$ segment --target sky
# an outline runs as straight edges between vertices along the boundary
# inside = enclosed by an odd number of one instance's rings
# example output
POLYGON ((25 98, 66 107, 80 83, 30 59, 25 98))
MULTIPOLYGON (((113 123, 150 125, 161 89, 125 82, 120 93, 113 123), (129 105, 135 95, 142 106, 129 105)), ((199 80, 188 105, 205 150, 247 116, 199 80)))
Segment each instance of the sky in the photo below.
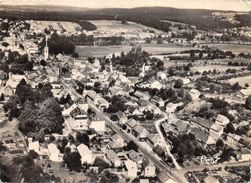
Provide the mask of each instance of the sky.
POLYGON ((71 6, 89 8, 123 8, 146 7, 159 6, 168 7, 180 8, 197 9, 204 9, 223 10, 246 11, 251 11, 251 0, 0 0, 0 4, 7 5, 42 5, 71 6))

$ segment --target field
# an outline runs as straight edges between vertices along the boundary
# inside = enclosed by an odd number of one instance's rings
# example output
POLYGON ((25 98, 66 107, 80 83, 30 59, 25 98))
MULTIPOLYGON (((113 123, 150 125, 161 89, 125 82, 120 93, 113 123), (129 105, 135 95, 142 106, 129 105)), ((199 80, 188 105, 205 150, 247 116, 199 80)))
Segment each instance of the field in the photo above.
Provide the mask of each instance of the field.
POLYGON ((238 55, 238 54, 242 52, 245 53, 251 53, 251 45, 246 45, 230 44, 208 44, 208 46, 212 48, 216 48, 224 51, 232 51, 233 53, 238 55))
MULTIPOLYGON (((78 46, 76 47, 76 51, 79 55, 81 57, 103 57, 108 55, 112 53, 118 53, 122 52, 122 51, 126 53, 130 51, 132 47, 129 45, 121 45, 117 46, 78 46)), ((142 47, 143 50, 153 55, 157 55, 165 53, 175 53, 191 49, 195 49, 196 48, 188 47, 182 47, 172 44, 163 44, 159 45, 155 44, 143 44, 142 47)))
POLYGON ((248 76, 235 78, 230 79, 228 82, 231 84, 233 84, 237 82, 243 87, 244 87, 246 83, 250 84, 248 85, 251 86, 251 75, 248 76))
POLYGON ((80 30, 82 30, 81 26, 76 23, 68 22, 51 21, 33 21, 33 23, 31 25, 32 28, 41 29, 39 30, 44 30, 46 28, 51 30, 55 30, 60 31, 66 30, 66 32, 70 32, 72 33, 76 32, 80 30))
POLYGON ((224 72, 228 69, 236 69, 237 71, 242 69, 242 67, 229 67, 222 65, 207 65, 203 66, 205 65, 202 65, 193 67, 192 68, 191 70, 193 71, 197 71, 202 72, 211 70, 212 72, 215 68, 215 70, 220 72, 224 72))
POLYGON ((131 33, 139 31, 142 31, 149 28, 145 26, 131 22, 127 22, 127 24, 121 24, 121 22, 119 21, 101 20, 97 20, 93 21, 88 21, 90 22, 95 25, 96 25, 97 29, 97 31, 102 31, 117 32, 122 32, 126 33, 131 32, 131 33))

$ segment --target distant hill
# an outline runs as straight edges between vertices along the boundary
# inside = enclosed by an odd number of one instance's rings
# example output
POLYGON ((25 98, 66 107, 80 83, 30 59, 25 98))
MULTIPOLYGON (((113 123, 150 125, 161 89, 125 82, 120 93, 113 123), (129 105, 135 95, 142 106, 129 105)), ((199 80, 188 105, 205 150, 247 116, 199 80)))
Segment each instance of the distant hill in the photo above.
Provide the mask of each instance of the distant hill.
POLYGON ((170 23, 161 21, 166 20, 184 23, 191 25, 195 25, 198 29, 207 30, 221 30, 234 27, 249 25, 251 24, 250 13, 247 15, 236 15, 241 24, 233 24, 232 22, 218 18, 212 15, 215 12, 230 12, 235 13, 232 11, 226 11, 194 9, 180 9, 164 7, 146 7, 127 9, 120 8, 98 9, 79 8, 67 7, 41 6, 26 6, 22 7, 10 6, 0 6, 0 17, 8 18, 23 19, 50 20, 73 21, 77 22, 84 20, 100 20, 104 19, 109 20, 118 20, 131 21, 155 28, 164 31, 169 31, 170 23))

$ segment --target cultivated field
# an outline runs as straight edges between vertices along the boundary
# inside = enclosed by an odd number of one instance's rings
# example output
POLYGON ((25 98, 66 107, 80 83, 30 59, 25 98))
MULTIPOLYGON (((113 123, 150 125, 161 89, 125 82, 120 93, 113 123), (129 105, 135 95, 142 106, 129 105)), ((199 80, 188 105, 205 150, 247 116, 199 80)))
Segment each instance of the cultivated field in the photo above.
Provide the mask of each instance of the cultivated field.
POLYGON ((220 72, 224 72, 228 69, 236 69, 237 71, 242 69, 244 67, 227 67, 223 65, 201 65, 199 66, 195 66, 190 69, 193 71, 197 71, 202 72, 211 70, 212 72, 215 68, 215 70, 220 72))
POLYGON ((231 84, 235 84, 237 81, 243 88, 247 82, 249 85, 250 87, 251 85, 251 75, 248 76, 235 78, 230 79, 228 82, 231 84))
POLYGON ((215 48, 225 51, 232 51, 233 53, 238 55, 238 54, 242 52, 245 53, 251 53, 251 45, 246 45, 230 44, 208 44, 209 47, 215 48))
POLYGON ((41 29, 39 30, 44 30, 46 28, 52 30, 60 31, 64 31, 65 30, 67 32, 76 32, 82 30, 81 26, 76 23, 68 22, 50 21, 33 21, 33 23, 31 25, 32 28, 41 29))
MULTIPOLYGON (((126 53, 130 51, 132 47, 129 45, 121 45, 117 46, 77 46, 76 48, 76 52, 78 52, 79 56, 82 57, 103 57, 108 55, 112 53, 121 53, 122 51, 126 53)), ((172 44, 160 44, 162 45, 154 44, 143 44, 142 47, 143 50, 151 54, 156 55, 162 54, 165 53, 175 53, 191 49, 195 49, 196 48, 188 47, 182 47, 172 44)))
POLYGON ((116 33, 119 32, 130 33, 128 32, 134 33, 132 32, 142 31, 146 29, 154 29, 142 25, 131 22, 127 22, 127 24, 121 24, 121 22, 119 21, 101 20, 97 20, 93 21, 88 21, 97 26, 97 31, 107 31, 116 33))

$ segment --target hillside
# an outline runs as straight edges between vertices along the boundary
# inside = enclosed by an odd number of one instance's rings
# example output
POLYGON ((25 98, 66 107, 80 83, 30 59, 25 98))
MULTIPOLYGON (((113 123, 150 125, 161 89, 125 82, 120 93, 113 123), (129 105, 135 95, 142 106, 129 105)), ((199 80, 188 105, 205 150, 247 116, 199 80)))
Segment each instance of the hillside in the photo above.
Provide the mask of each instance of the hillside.
MULTIPOLYGON (((212 15, 216 10, 200 10, 184 9, 180 9, 161 7, 142 8, 124 9, 111 8, 107 9, 89 9, 83 8, 61 7, 40 7, 28 6, 20 8, 16 7, 12 7, 8 8, 7 6, 3 7, 1 5, 0 12, 0 17, 6 18, 23 19, 28 19, 43 20, 55 20, 64 21, 83 22, 83 20, 104 20, 102 19, 111 20, 121 20, 130 21, 138 23, 158 29, 164 31, 169 31, 170 23, 161 21, 166 20, 185 23, 191 25, 195 25, 198 29, 205 30, 222 30, 226 28, 230 28, 235 27, 249 25, 251 24, 250 14, 238 16, 240 15, 236 15, 236 18, 241 22, 238 24, 234 24, 226 20, 223 20, 212 15)), ((92 30, 96 29, 95 26, 90 24, 91 23, 87 23, 81 26, 88 30, 92 30)))

